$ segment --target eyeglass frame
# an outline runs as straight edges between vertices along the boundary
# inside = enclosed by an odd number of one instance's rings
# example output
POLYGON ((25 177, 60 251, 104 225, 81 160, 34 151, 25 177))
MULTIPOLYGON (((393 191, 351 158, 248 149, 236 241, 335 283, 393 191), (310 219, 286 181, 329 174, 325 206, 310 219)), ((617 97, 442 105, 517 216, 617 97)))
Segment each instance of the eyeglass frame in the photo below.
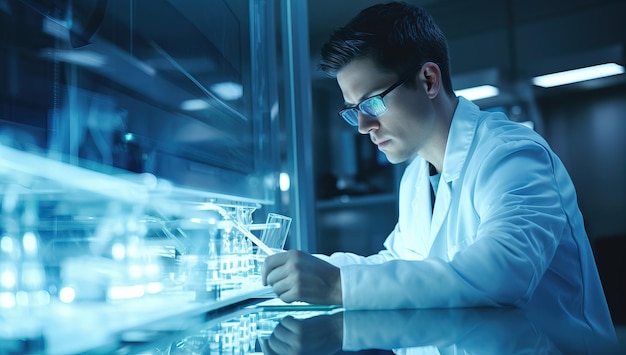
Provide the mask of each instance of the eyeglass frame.
POLYGON ((416 72, 424 65, 422 64, 415 69, 404 75, 404 78, 396 82, 389 87, 381 93, 366 98, 362 100, 357 104, 353 106, 345 107, 338 112, 338 115, 351 126, 358 127, 358 113, 359 111, 371 118, 377 119, 385 113, 386 113, 387 109, 384 99, 385 96, 398 87, 402 85, 416 72), (375 98, 380 98, 381 101, 384 107, 384 111, 380 114, 376 116, 370 115, 366 113, 360 108, 363 103, 375 98), (343 115, 346 113, 356 111, 356 120, 352 120, 343 115))

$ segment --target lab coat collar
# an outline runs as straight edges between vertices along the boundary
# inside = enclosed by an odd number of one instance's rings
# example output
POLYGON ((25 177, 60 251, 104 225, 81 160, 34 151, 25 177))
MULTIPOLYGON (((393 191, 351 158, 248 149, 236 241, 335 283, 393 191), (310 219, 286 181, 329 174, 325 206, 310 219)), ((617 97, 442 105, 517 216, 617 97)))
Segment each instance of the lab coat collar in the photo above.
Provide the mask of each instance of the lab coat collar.
POLYGON ((474 137, 480 113, 479 107, 462 97, 458 97, 459 101, 457 107, 453 116, 446 146, 442 171, 442 178, 448 183, 459 178, 464 165, 474 137))
POLYGON ((436 195, 437 197, 432 216, 429 237, 427 242, 429 253, 433 243, 440 231, 447 216, 450 206, 452 196, 451 189, 451 182, 459 178, 467 157, 468 153, 474 137, 480 112, 477 106, 462 97, 459 97, 459 102, 453 116, 446 146, 441 177, 444 183, 440 180, 436 195))

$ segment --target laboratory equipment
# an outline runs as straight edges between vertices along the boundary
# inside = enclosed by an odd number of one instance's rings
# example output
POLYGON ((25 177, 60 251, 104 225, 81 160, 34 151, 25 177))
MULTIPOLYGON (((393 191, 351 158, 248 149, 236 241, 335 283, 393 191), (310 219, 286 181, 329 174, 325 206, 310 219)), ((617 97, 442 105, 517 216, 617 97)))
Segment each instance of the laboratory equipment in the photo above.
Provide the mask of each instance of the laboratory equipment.
POLYGON ((281 165, 276 81, 276 51, 273 1, 102 1, 24 1, 0 2, 0 65, 8 75, 0 83, 0 346, 9 353, 38 353, 61 354, 115 350, 122 333, 160 321, 175 322, 271 293, 260 281, 261 256, 282 248, 292 222, 279 200, 278 181, 281 165), (276 229, 282 239, 281 247, 266 247, 261 238, 276 229))

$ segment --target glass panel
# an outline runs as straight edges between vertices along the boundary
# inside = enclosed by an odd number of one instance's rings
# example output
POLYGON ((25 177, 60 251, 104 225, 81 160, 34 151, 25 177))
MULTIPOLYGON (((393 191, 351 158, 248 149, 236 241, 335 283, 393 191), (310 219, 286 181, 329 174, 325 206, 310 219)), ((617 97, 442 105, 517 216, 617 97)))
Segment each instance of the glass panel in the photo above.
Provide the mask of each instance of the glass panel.
POLYGON ((51 157, 75 164, 97 163, 136 172, 149 172, 180 185, 252 199, 265 203, 273 203, 273 183, 277 165, 270 142, 273 128, 270 112, 275 102, 275 90, 266 78, 275 76, 273 33, 266 34, 267 5, 245 0, 186 1, 114 0, 25 0, 3 3, 0 13, 0 64, 6 69, 7 79, 0 83, 0 124, 4 143, 24 149, 39 151, 51 157))
POLYGON ((269 224, 254 223, 252 214, 259 209, 276 210, 276 189, 279 165, 276 57, 273 2, 252 0, 0 0, 0 263, 0 317, 7 326, 0 329, 0 344, 16 345, 15 354, 44 345, 52 353, 78 353, 103 345, 125 329, 184 314, 203 314, 268 292, 261 282, 253 245, 269 224))

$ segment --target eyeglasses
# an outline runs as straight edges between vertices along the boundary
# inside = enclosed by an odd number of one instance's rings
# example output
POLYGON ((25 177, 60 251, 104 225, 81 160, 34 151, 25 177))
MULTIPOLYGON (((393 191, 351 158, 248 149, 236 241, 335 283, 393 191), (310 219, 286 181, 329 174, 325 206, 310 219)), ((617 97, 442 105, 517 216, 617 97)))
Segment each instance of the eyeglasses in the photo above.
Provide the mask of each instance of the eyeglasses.
POLYGON ((404 83, 409 78, 405 76, 405 78, 395 83, 381 93, 367 98, 363 100, 358 104, 354 106, 347 107, 339 111, 339 115, 349 124, 352 126, 358 126, 358 111, 359 111, 372 118, 377 118, 384 114, 387 110, 387 108, 384 102, 383 98, 393 90, 404 83))

